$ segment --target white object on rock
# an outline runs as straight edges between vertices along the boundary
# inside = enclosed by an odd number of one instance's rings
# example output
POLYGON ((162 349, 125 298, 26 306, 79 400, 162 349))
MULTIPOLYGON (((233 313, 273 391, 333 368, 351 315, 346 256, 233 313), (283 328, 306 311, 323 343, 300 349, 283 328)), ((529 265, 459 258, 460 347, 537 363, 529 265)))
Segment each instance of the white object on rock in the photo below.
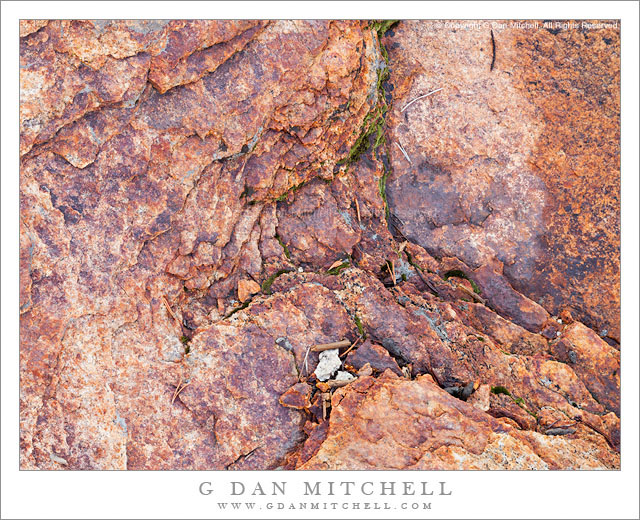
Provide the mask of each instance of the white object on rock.
POLYGON ((344 371, 338 371, 335 378, 336 381, 350 381, 355 379, 355 378, 351 373, 344 371))
POLYGON ((334 372, 335 372, 340 368, 342 363, 339 357, 339 349, 332 349, 330 350, 322 351, 319 355, 319 361, 315 371, 315 374, 318 380, 325 381, 329 379, 334 372))

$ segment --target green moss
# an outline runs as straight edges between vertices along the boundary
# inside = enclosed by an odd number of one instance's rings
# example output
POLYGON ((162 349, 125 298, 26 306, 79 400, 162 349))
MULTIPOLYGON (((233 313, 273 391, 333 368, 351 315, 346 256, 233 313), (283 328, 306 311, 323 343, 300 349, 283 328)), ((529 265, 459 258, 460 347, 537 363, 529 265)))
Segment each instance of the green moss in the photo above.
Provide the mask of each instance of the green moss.
MULTIPOLYGON (((386 115, 389 109, 385 99, 383 84, 389 79, 390 75, 388 67, 388 55, 384 46, 381 42, 381 38, 388 29, 399 20, 378 20, 371 23, 370 28, 375 31, 378 39, 380 48, 384 61, 384 65, 379 68, 377 72, 376 84, 377 98, 375 106, 365 117, 361 126, 359 135, 346 157, 338 161, 338 165, 350 165, 357 161, 362 154, 367 151, 372 144, 374 150, 385 144, 386 144, 385 129, 386 115), (371 142, 373 136, 375 136, 372 143, 371 142)), ((386 182, 386 178, 382 182, 386 182)))
POLYGON ((465 279, 469 281, 471 285, 473 290, 476 294, 480 294, 480 290, 477 284, 466 275, 463 271, 459 270, 449 270, 443 277, 445 281, 452 277, 455 277, 465 279))
POLYGON ((526 412, 537 420, 538 418, 537 414, 531 411, 526 407, 524 399, 520 397, 514 397, 508 389, 503 386, 492 386, 491 389, 491 393, 496 394, 502 394, 506 395, 512 399, 514 403, 515 403, 526 412))
POLYGON ((286 273, 291 272, 291 269, 280 269, 264 281, 261 287, 263 293, 268 295, 272 294, 271 287, 274 281, 281 275, 286 273))
POLYGON ((291 255, 286 244, 282 241, 281 237, 277 234, 275 236, 276 239, 283 249, 285 255, 287 259, 291 259, 291 255))
POLYGON ((407 250, 404 251, 407 257, 407 260, 409 264, 421 272, 425 272, 424 271, 414 260, 412 256, 407 250))
POLYGON ((387 200, 386 191, 386 183, 390 172, 387 167, 383 162, 384 168, 383 173, 379 179, 378 183, 379 193, 384 203, 385 209, 385 215, 388 219, 389 215, 389 208, 387 200))
POLYGON ((511 397, 511 393, 510 392, 506 387, 502 386, 492 386, 491 389, 491 393, 496 394, 503 394, 508 396, 511 397))
POLYGON ((400 20, 375 20, 371 22, 370 27, 377 32, 379 39, 395 24, 400 20))
MULTIPOLYGON (((378 101, 374 109, 366 115, 361 126, 359 136, 351 148, 347 156, 337 162, 338 165, 350 165, 356 162, 360 157, 364 153, 369 149, 370 143, 370 138, 375 132, 375 139, 373 145, 374 150, 385 143, 384 130, 385 116, 389 108, 384 101, 384 93, 378 94, 378 101)), ((381 83, 381 72, 378 70, 378 83, 381 83)))
POLYGON ((354 321, 358 330, 359 334, 363 339, 363 340, 366 339, 366 334, 362 323, 361 320, 357 314, 354 317, 354 321))
POLYGON ((290 194, 294 193, 304 186, 305 185, 307 181, 303 181, 298 184, 293 186, 288 190, 284 193, 279 196, 275 199, 276 201, 281 202, 287 199, 289 195, 290 194))
POLYGON ((250 301, 248 300, 240 305, 240 306, 234 309, 225 316, 227 318, 240 311, 248 307, 250 303, 250 301))
POLYGON ((180 337, 180 342, 184 345, 185 349, 185 354, 189 354, 190 350, 190 347, 189 342, 192 340, 186 336, 184 335, 180 337))
POLYGON ((350 262, 348 261, 344 261, 343 263, 327 271, 327 274, 331 275, 335 275, 339 274, 342 270, 350 266, 350 262))

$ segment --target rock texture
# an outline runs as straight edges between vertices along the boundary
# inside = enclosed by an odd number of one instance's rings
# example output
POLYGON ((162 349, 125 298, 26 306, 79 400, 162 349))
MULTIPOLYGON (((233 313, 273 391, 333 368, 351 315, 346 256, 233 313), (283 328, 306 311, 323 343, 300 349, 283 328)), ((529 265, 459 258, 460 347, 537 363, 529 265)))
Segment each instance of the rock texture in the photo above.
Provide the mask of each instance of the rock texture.
MULTIPOLYGON (((618 29, 578 30, 525 30, 495 23, 495 30, 473 27, 439 30, 418 21, 400 23, 385 39, 392 65, 393 107, 389 117, 390 139, 404 147, 410 163, 395 144, 390 150, 393 170, 388 186, 389 201, 403 234, 437 256, 455 256, 474 269, 491 265, 512 287, 557 316, 564 310, 613 341, 620 342, 619 308, 620 168, 620 50, 618 29), (414 98, 437 89, 443 90, 407 106, 414 98), (492 33, 495 45, 495 63, 491 69, 493 57, 492 33)), ((540 329, 540 323, 512 316, 529 329, 540 329)))
POLYGON ((619 468, 620 409, 619 300, 619 32, 609 29, 568 32, 495 30, 496 60, 491 71, 491 39, 487 31, 430 30, 425 22, 372 23, 357 21, 76 21, 21 21, 20 191, 21 465, 24 469, 554 469, 619 468), (310 347, 343 340, 338 375, 320 382, 314 374, 321 354, 310 347), (415 97, 442 88, 404 109, 415 97))

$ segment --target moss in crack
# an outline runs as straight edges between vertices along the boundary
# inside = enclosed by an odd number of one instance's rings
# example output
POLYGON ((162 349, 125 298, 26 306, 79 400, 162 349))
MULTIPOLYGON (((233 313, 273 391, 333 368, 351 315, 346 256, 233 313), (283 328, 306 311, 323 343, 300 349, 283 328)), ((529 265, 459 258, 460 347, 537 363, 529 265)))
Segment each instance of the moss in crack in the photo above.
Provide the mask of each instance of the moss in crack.
POLYGON ((511 393, 510 392, 506 387, 502 386, 492 386, 491 389, 491 393, 496 394, 496 395, 503 394, 508 396, 511 397, 511 393))
POLYGON ((520 397, 514 397, 511 393, 506 387, 502 386, 491 386, 491 393, 498 395, 501 394, 505 395, 511 398, 515 404, 516 404, 526 412, 537 420, 538 420, 538 416, 536 413, 531 411, 526 407, 524 399, 520 397))
MULTIPOLYGON (((388 107, 384 101, 384 96, 382 93, 382 103, 379 94, 377 103, 373 110, 366 115, 360 129, 360 134, 346 156, 337 162, 338 165, 344 165, 348 166, 356 162, 360 157, 364 153, 368 150, 371 144, 371 138, 375 132, 375 139, 373 142, 373 149, 377 148, 385 142, 384 133, 385 116, 387 112, 388 107)), ((378 75, 382 74, 379 70, 378 75)))
POLYGON ((463 271, 459 270, 451 270, 446 272, 443 277, 446 282, 450 278, 455 277, 465 279, 469 281, 471 285, 473 290, 476 294, 480 294, 480 290, 477 284, 466 275, 463 271))
POLYGON ((405 250, 405 255, 406 253, 408 263, 415 268, 421 272, 424 272, 424 269, 417 264, 414 260, 412 254, 405 250))
POLYGON ((289 250, 287 246, 278 234, 276 234, 275 237, 278 242, 283 249, 285 255, 287 259, 291 259, 291 255, 289 250))
POLYGON ((327 271, 327 274, 332 275, 336 275, 340 273, 343 269, 345 269, 350 266, 350 261, 346 260, 339 265, 327 271))
POLYGON ((248 300, 228 313, 225 317, 226 318, 230 317, 236 313, 248 307, 250 303, 250 301, 248 300))
POLYGON ((293 186, 288 190, 284 193, 277 197, 275 200, 279 202, 285 201, 288 198, 289 194, 293 194, 305 185, 307 181, 303 181, 298 184, 293 186))
POLYGON ((293 271, 290 269, 281 269, 277 271, 264 281, 261 287, 263 293, 268 295, 272 294, 271 287, 274 281, 280 276, 284 274, 293 271))
POLYGON ((188 336, 183 335, 182 337, 181 335, 180 341, 184 346, 184 350, 185 354, 189 354, 191 349, 190 346, 190 338, 186 337, 188 336))
MULTIPOLYGON (((377 99, 373 109, 366 115, 360 128, 360 133, 354 144, 347 155, 336 164, 341 165, 350 165, 356 162, 362 154, 368 150, 371 145, 374 150, 387 143, 386 142, 385 133, 386 115, 389 109, 389 106, 386 101, 383 85, 390 77, 388 65, 388 54, 381 40, 386 31, 399 20, 376 20, 371 23, 369 27, 375 32, 378 40, 379 46, 384 62, 378 69, 377 73, 376 84, 377 99)), ((386 183, 386 175, 383 183, 386 183)))
POLYGON ((354 321, 358 330, 359 334, 362 338, 363 340, 366 339, 366 334, 361 320, 357 314, 355 314, 354 319, 354 321))

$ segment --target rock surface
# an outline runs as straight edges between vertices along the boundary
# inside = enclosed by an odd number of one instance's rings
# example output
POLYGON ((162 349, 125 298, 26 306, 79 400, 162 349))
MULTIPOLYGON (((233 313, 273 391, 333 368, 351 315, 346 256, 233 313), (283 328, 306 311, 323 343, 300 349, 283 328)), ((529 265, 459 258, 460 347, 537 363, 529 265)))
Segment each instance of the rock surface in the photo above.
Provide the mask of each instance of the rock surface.
MULTIPOLYGON (((494 24, 495 62, 491 69, 493 55, 490 29, 466 28, 437 30, 419 21, 400 22, 384 39, 390 57, 393 107, 389 115, 389 140, 402 146, 411 160, 410 164, 395 144, 390 148, 392 171, 387 188, 391 210, 400 220, 401 233, 437 256, 456 256, 473 269, 496 263, 506 283, 557 316, 565 309, 602 335, 620 342, 619 308, 620 170, 620 46, 618 29, 560 31, 543 29, 527 30, 494 24), (413 99, 437 89, 443 90, 407 106, 413 99)), ((513 317, 519 324, 538 325, 513 317)))
POLYGON ((490 35, 461 29, 430 32, 422 22, 401 22, 391 27, 359 21, 35 21, 21 21, 20 271, 21 467, 25 469, 523 469, 619 468, 620 431, 619 278, 619 33, 607 29, 570 32, 495 30, 496 62, 490 71, 490 35), (315 375, 321 355, 309 347, 343 340, 353 343, 349 352, 336 350, 328 382, 315 375), (403 108, 416 97, 438 87, 442 90, 403 108))

